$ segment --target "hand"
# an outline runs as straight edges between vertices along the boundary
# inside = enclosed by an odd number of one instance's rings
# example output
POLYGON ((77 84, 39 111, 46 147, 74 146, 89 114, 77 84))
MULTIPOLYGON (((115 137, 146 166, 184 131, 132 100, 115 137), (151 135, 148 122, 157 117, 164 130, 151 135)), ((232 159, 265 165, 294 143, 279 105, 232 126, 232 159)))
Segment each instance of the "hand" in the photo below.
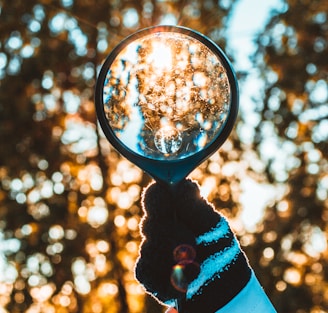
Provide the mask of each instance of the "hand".
POLYGON ((154 183, 147 188, 143 195, 143 207, 145 215, 142 221, 142 232, 144 236, 140 251, 140 257, 136 266, 136 277, 144 285, 145 289, 161 302, 182 312, 195 313, 211 313, 215 312, 229 302, 249 281, 251 274, 251 270, 244 254, 241 250, 238 241, 231 230, 225 217, 214 210, 213 206, 201 197, 198 185, 190 180, 184 180, 172 190, 158 183, 154 183), (194 261, 200 265, 200 273, 187 283, 186 292, 178 291, 172 284, 170 279, 175 262, 173 252, 176 247, 185 244, 189 245, 195 249, 196 255, 194 261), (179 308, 174 304, 178 302, 179 308))
POLYGON ((175 309, 176 308, 170 308, 164 313, 178 313, 177 309, 176 311, 175 309))

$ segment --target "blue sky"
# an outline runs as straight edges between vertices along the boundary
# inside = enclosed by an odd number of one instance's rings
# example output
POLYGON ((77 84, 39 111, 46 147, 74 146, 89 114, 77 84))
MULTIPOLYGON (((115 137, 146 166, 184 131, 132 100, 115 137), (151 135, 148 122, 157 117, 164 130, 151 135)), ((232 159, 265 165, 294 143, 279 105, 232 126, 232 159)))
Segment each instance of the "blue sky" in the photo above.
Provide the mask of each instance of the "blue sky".
MULTIPOLYGON (((249 58, 256 50, 256 46, 253 41, 257 34, 263 30, 270 17, 270 13, 272 9, 281 10, 285 7, 282 0, 240 0, 234 10, 227 33, 227 51, 234 56, 234 67, 236 71, 245 71, 249 74, 246 80, 240 84, 240 114, 244 117, 238 133, 241 141, 246 144, 250 144, 253 140, 254 128, 260 122, 258 113, 255 112, 256 106, 251 97, 261 98, 261 91, 264 86, 259 77, 259 71, 254 66, 249 58)), ((242 209, 240 218, 244 226, 247 230, 252 231, 256 225, 263 217, 264 210, 268 203, 277 197, 277 194, 282 192, 282 189, 263 183, 258 183, 244 172, 241 184, 242 192, 240 200, 242 204, 242 209), (261 195, 261 197, 255 196, 256 195, 261 195)), ((257 157, 253 154, 252 158, 257 157)), ((259 164, 262 161, 258 160, 259 164)))
POLYGON ((249 60, 248 57, 256 48, 252 41, 256 34, 260 32, 264 27, 270 16, 271 9, 279 10, 283 10, 284 6, 284 2, 281 0, 240 0, 236 6, 229 24, 227 33, 229 38, 228 43, 228 49, 234 51, 236 69, 241 70, 248 70, 253 66, 249 60))

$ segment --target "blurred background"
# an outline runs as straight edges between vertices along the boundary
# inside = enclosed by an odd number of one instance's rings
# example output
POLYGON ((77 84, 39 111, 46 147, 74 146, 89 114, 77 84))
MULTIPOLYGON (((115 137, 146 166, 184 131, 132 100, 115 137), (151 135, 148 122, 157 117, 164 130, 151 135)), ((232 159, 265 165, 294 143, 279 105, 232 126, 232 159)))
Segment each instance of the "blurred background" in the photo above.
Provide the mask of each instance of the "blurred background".
POLYGON ((104 59, 122 39, 141 28, 159 24, 175 24, 190 27, 208 36, 225 50, 236 69, 241 93, 239 117, 233 132, 222 148, 190 175, 199 182, 202 192, 230 221, 260 281, 279 313, 328 313, 328 255, 327 251, 328 191, 328 60, 328 2, 324 0, 238 0, 97 0, 0 0, 0 312, 119 313, 163 312, 163 308, 147 295, 135 280, 133 270, 140 242, 139 223, 141 216, 140 193, 152 179, 112 149, 97 125, 94 104, 94 90, 97 74, 104 59))

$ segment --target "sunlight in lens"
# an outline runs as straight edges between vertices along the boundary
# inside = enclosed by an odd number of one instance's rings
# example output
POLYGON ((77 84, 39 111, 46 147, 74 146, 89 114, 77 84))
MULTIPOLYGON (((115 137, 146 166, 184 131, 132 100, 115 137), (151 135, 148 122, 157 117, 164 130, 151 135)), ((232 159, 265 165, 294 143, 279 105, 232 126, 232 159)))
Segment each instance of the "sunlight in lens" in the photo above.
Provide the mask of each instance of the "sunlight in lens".
POLYGON ((159 40, 160 41, 153 41, 152 44, 152 49, 150 53, 148 54, 146 62, 150 64, 155 67, 158 71, 169 70, 172 68, 172 51, 170 46, 168 46, 159 40))

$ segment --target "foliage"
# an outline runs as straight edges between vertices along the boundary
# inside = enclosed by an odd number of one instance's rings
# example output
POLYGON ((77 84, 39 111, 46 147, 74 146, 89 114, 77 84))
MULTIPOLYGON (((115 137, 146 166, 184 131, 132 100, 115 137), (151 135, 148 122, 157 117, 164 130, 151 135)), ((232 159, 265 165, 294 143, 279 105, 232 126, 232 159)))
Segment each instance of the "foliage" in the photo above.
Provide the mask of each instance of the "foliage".
POLYGON ((324 1, 287 1, 285 12, 272 18, 265 30, 257 40, 258 48, 254 61, 261 70, 262 78, 265 83, 265 89, 263 100, 256 103, 261 122, 256 129, 254 144, 261 158, 268 160, 265 172, 271 183, 282 183, 287 186, 280 200, 268 208, 261 231, 255 235, 251 249, 260 261, 255 270, 260 277, 268 277, 263 279, 279 312, 326 312, 328 307, 327 288, 327 215, 328 161, 327 157, 328 95, 328 86, 327 82, 328 64, 325 58, 328 48, 328 23, 327 16, 328 4, 324 1))
POLYGON ((0 306, 10 312, 159 312, 160 306, 147 297, 135 280, 133 270, 140 239, 138 224, 141 214, 139 199, 142 188, 149 181, 148 177, 113 150, 97 127, 93 99, 97 72, 104 58, 120 40, 138 29, 159 23, 178 22, 207 34, 216 34, 216 40, 225 43, 219 35, 221 24, 227 13, 227 9, 210 0, 203 3, 189 2, 135 1, 24 1, 0 1, 1 14, 0 45, 1 88, 0 99, 0 175, 1 179, 0 196, 0 249, 0 306))

